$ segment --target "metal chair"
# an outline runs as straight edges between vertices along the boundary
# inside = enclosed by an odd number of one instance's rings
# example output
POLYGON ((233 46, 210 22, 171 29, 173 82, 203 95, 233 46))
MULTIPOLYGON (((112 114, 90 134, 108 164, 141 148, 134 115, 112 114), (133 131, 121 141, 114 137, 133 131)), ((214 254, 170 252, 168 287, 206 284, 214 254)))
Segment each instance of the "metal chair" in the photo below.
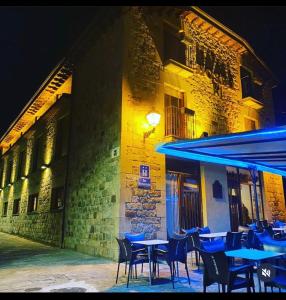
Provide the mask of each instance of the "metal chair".
POLYGON ((247 292, 251 292, 251 286, 254 293, 255 291, 253 277, 253 266, 248 264, 243 265, 239 266, 231 266, 229 262, 228 258, 223 251, 211 253, 201 250, 200 249, 200 254, 202 258, 204 264, 203 285, 203 292, 206 292, 206 288, 214 283, 217 283, 222 286, 222 290, 224 293, 227 286, 227 292, 232 292, 230 291, 243 288, 247 288, 247 292), (245 274, 245 277, 238 276, 241 274, 245 274))
MULTIPOLYGON (((125 263, 125 275, 126 273, 126 269, 127 265, 129 265, 128 270, 127 284, 127 288, 128 288, 130 275, 130 273, 132 277, 132 267, 137 265, 138 264, 149 263, 148 256, 142 254, 142 251, 144 251, 144 248, 135 250, 132 246, 132 245, 128 239, 120 239, 116 238, 117 241, 119 246, 118 269, 117 267, 116 285, 118 281, 119 270, 120 266, 121 263, 125 263)), ((135 267, 136 277, 137 279, 137 270, 135 267)))

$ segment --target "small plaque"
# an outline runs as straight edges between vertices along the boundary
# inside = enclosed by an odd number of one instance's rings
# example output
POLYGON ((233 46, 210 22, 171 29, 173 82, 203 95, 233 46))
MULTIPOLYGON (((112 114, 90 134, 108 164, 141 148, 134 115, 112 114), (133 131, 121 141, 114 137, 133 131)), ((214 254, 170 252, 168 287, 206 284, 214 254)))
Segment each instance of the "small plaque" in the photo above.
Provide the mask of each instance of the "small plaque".
POLYGON ((151 183, 150 178, 139 178, 138 183, 138 188, 145 189, 150 189, 151 187, 151 183))
POLYGON ((140 177, 149 178, 150 176, 150 167, 147 165, 140 165, 140 177))

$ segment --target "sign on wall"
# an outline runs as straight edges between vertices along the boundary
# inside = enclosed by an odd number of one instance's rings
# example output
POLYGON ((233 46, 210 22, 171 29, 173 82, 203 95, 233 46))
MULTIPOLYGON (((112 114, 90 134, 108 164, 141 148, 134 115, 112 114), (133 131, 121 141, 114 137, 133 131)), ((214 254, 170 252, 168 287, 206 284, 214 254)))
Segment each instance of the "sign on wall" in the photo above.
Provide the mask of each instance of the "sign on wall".
POLYGON ((138 188, 145 189, 149 189, 151 188, 150 173, 150 167, 147 165, 140 165, 140 176, 138 182, 138 188))

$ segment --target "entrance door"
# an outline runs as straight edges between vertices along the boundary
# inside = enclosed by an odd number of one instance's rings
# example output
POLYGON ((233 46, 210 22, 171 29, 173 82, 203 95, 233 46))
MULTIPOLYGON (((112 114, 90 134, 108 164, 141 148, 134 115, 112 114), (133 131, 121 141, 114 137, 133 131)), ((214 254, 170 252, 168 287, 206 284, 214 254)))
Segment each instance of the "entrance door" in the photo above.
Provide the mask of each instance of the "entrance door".
POLYGON ((185 190, 183 193, 181 201, 180 210, 180 228, 182 228, 189 229, 193 227, 201 227, 202 225, 201 210, 201 203, 199 195, 199 191, 190 191, 185 190))

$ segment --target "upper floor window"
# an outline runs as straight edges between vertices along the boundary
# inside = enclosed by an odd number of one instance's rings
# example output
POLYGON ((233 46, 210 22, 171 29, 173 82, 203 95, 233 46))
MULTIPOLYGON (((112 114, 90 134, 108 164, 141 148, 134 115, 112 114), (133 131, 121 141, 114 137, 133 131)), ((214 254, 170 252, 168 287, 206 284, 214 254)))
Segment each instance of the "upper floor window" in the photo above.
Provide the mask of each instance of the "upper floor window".
POLYGON ((172 59, 180 63, 185 65, 186 63, 186 56, 185 52, 186 48, 185 44, 180 41, 180 37, 179 36, 178 31, 171 26, 167 24, 164 24, 164 61, 167 61, 168 59, 172 59))
POLYGON ((51 204, 51 209, 52 211, 57 210, 59 210, 63 208, 64 204, 64 187, 57 187, 52 189, 51 204))
POLYGON ((262 99, 262 84, 257 84, 259 83, 255 82, 252 74, 250 71, 243 67, 240 68, 241 77, 242 97, 243 98, 250 97, 248 96, 252 97, 257 100, 261 101, 262 99))
POLYGON ((6 185, 10 184, 11 182, 12 184, 12 175, 13 163, 13 159, 9 159, 7 168, 6 181, 6 185))
POLYGON ((17 179, 20 179, 24 174, 24 169, 26 154, 26 152, 24 150, 19 153, 18 167, 17 172, 17 179))
POLYGON ((32 162, 32 171, 34 171, 38 169, 40 162, 40 150, 41 146, 42 136, 39 136, 35 138, 34 143, 32 155, 33 155, 32 162))
POLYGON ((19 215, 20 209, 20 199, 15 199, 13 205, 13 215, 19 215))
POLYGON ((5 217, 7 216, 8 208, 8 202, 5 202, 3 203, 2 216, 6 216, 5 217))
POLYGON ((3 186, 3 181, 4 167, 4 162, 5 161, 1 160, 0 165, 0 188, 4 187, 3 186))
POLYGON ((242 67, 240 68, 241 78, 242 96, 242 98, 245 98, 249 96, 253 96, 253 88, 252 75, 250 71, 242 67))
POLYGON ((28 201, 27 213, 29 213, 36 212, 38 209, 38 193, 34 194, 33 194, 29 196, 28 201))
POLYGON ((195 132, 194 113, 195 112, 185 107, 184 106, 184 96, 183 92, 179 98, 166 94, 165 95, 165 136, 172 136, 178 138, 194 138, 195 132))
POLYGON ((57 122, 56 136, 55 151, 55 158, 57 159, 67 155, 68 149, 68 132, 69 118, 70 117, 66 116, 62 118, 60 118, 57 122))

